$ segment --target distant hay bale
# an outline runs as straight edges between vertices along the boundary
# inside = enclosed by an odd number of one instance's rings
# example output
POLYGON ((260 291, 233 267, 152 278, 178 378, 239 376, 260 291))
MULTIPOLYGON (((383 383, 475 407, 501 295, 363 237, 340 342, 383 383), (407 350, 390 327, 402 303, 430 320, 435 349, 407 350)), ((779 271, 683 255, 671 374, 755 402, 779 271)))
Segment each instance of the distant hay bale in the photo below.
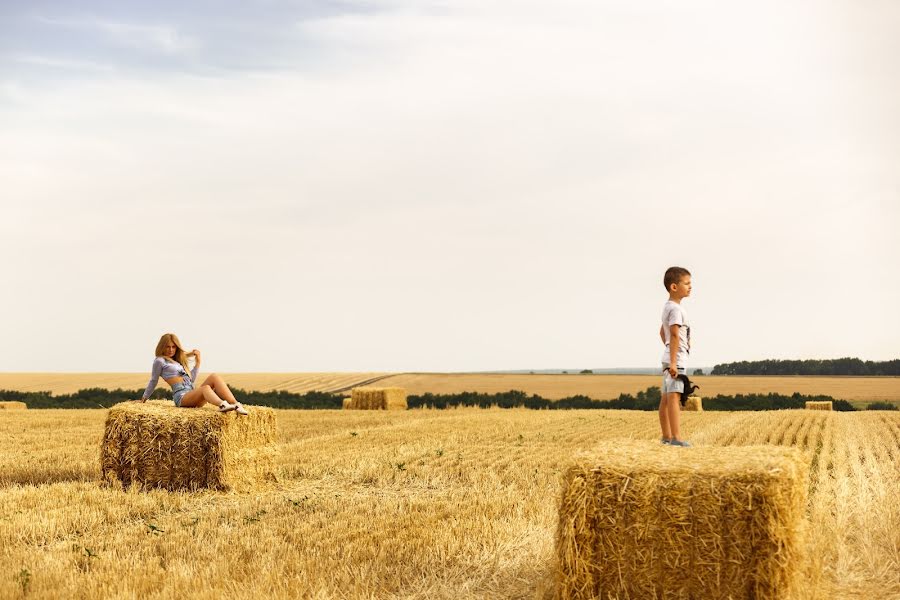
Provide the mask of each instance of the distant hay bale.
POLYGON ((684 411, 692 411, 703 412, 702 398, 698 396, 691 396, 685 399, 684 411))
POLYGON ((25 402, 17 401, 0 401, 0 410, 26 410, 29 408, 25 402))
POLYGON ((772 446, 678 448, 627 440, 603 443, 592 457, 581 457, 565 476, 557 529, 558 595, 562 598, 754 598, 758 600, 792 598, 802 574, 804 515, 806 504, 808 467, 798 449, 772 446))
POLYGON ((833 411, 833 405, 832 401, 805 401, 805 410, 818 410, 833 411))
POLYGON ((276 428, 274 409, 265 407, 248 407, 250 415, 240 417, 233 411, 222 415, 212 408, 176 408, 171 401, 150 401, 146 403, 122 402, 109 409, 101 449, 101 463, 102 479, 108 483, 120 482, 123 487, 135 485, 145 489, 192 490, 203 488, 218 490, 252 490, 275 480, 276 428))
POLYGON ((351 404, 352 400, 350 397, 344 397, 342 400, 342 408, 344 409, 348 409, 352 408, 351 404))
POLYGON ((405 410, 408 408, 407 401, 407 391, 403 388, 358 387, 351 390, 351 400, 349 405, 345 404, 344 408, 363 410, 405 410))

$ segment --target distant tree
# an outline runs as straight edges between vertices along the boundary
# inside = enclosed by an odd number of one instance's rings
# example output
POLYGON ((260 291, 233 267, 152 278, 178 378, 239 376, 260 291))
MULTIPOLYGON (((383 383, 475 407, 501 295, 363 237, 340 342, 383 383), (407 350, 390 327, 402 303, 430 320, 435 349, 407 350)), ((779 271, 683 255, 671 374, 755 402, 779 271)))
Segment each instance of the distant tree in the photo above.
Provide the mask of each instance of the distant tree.
POLYGON ((895 411, 900 409, 896 404, 889 402, 873 402, 866 406, 867 410, 893 410, 895 411))
POLYGON ((693 371, 693 375, 696 376, 700 376, 704 375, 704 373, 702 369, 696 369, 693 371))
POLYGON ((593 374, 593 371, 589 369, 585 369, 581 371, 580 370, 580 374, 593 374))
POLYGON ((566 370, 562 371, 563 374, 568 374, 568 371, 564 371, 566 370))

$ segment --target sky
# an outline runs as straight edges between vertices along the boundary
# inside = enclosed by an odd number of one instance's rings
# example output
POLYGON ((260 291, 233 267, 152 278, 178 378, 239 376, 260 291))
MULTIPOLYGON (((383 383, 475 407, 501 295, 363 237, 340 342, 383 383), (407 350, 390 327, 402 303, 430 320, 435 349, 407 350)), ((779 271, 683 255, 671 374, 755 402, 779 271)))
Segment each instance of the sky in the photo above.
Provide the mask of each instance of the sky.
POLYGON ((897 358, 900 335, 900 70, 900 5, 889 0, 837 0, 745 3, 713 1, 341 1, 155 2, 3 0, 0 7, 0 234, 5 287, 0 294, 0 371, 148 371, 159 335, 174 331, 188 348, 199 348, 206 371, 475 371, 512 369, 656 367, 663 350, 658 334, 667 266, 684 266, 692 272, 693 294, 683 303, 692 325, 692 366, 771 358, 897 358))

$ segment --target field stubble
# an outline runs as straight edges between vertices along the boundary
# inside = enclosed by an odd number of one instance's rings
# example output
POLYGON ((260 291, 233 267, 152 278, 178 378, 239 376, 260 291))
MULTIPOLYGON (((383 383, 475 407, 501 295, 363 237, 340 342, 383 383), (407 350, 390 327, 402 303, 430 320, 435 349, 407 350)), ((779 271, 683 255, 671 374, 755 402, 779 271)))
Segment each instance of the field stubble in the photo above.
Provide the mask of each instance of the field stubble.
MULTIPOLYGON (((98 485, 98 455, 106 410, 8 411, 0 422, 0 598, 195 597, 335 597, 382 598, 489 597, 524 598, 553 596, 553 542, 561 474, 577 452, 591 449, 598 441, 618 438, 657 439, 656 414, 624 411, 546 411, 461 409, 442 411, 373 412, 361 411, 278 411, 280 486, 260 494, 124 492, 98 485)), ((685 413, 684 428, 692 441, 706 445, 774 444, 801 448, 811 464, 807 581, 804 598, 900 598, 900 413, 841 414, 800 410, 758 413, 685 413)))

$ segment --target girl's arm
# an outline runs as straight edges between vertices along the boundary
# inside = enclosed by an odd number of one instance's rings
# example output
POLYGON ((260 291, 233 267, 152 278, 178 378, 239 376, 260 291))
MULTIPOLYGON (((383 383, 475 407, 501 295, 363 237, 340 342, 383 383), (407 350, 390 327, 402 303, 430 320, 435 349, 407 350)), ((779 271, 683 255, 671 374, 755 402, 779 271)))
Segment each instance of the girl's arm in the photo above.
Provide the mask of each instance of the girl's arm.
POLYGON ((659 333, 662 343, 665 344, 664 327, 661 325, 659 333))
POLYGON ((155 359, 154 360, 151 371, 151 376, 148 384, 142 396, 141 400, 144 401, 152 394, 157 384, 162 371, 162 361, 155 359))
POLYGON ((195 364, 191 371, 191 378, 193 382, 197 382, 197 377, 201 361, 201 356, 199 350, 193 349, 192 353, 194 356, 195 364))

